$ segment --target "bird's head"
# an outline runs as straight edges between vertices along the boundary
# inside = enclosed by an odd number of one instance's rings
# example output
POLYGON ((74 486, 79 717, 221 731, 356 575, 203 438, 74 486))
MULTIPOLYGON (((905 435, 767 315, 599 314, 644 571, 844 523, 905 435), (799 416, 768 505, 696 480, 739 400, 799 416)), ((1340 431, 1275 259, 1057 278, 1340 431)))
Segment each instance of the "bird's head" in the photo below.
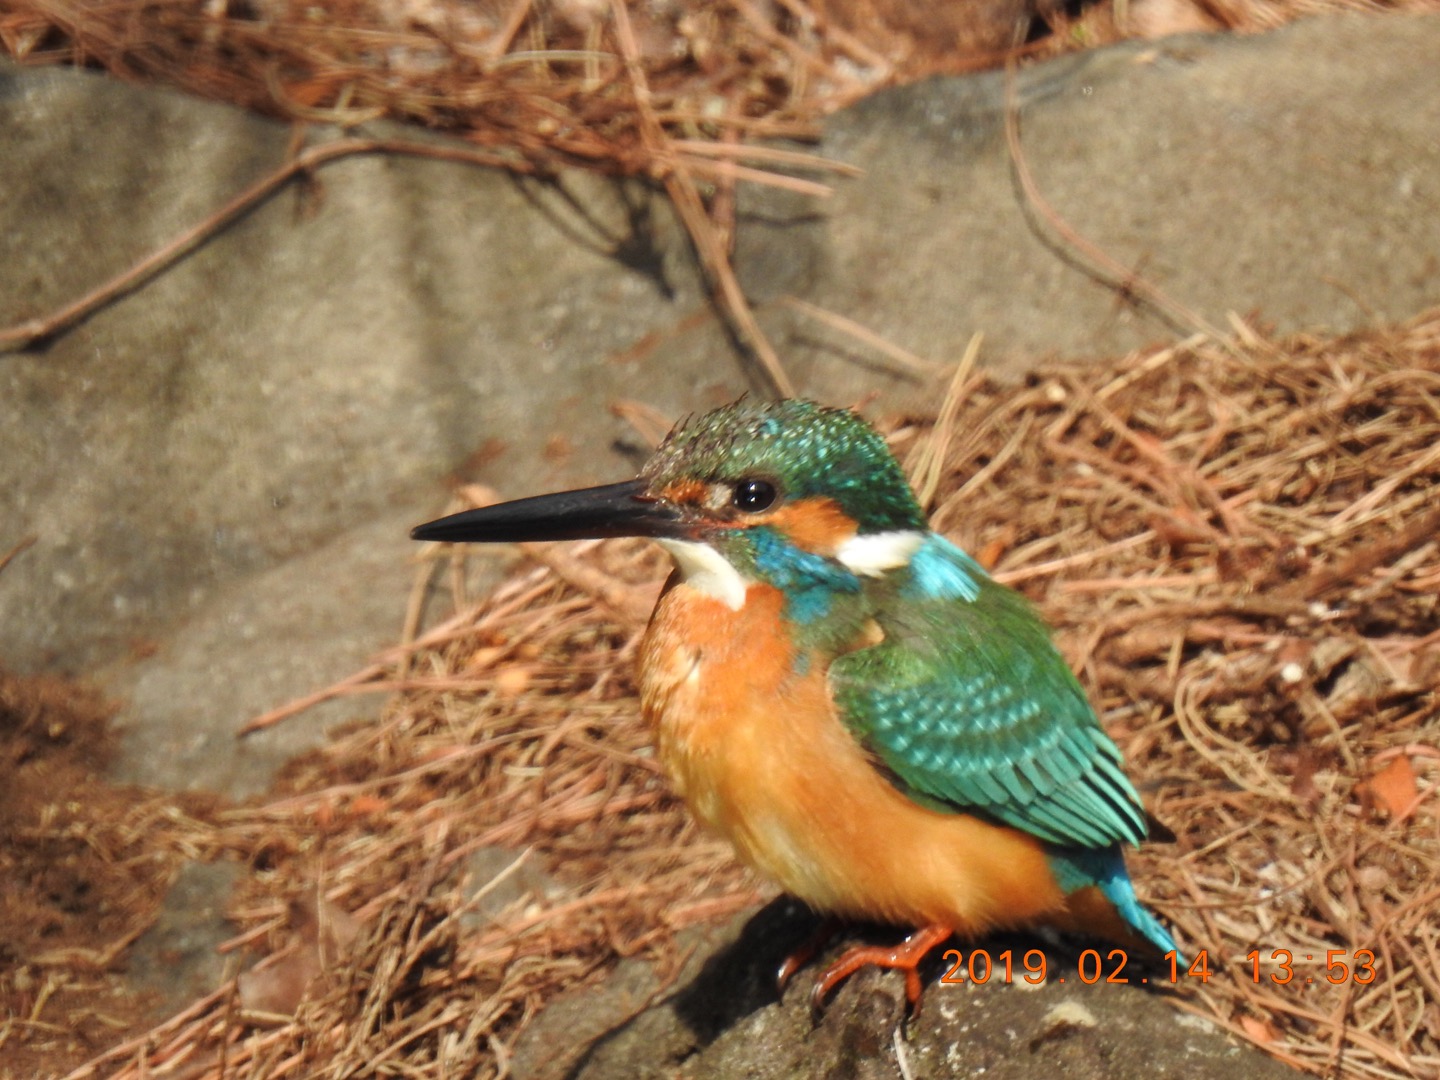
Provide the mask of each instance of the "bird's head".
POLYGON ((738 608, 749 582, 762 581, 782 589, 793 599, 810 594, 813 609, 825 591, 858 591, 859 581, 907 564, 925 537, 925 520, 898 464, 883 439, 855 413, 798 399, 766 403, 739 401, 684 423, 673 430, 634 481, 531 498, 456 514, 416 528, 411 537, 422 540, 500 542, 639 536, 652 537, 668 548, 686 579, 738 608))

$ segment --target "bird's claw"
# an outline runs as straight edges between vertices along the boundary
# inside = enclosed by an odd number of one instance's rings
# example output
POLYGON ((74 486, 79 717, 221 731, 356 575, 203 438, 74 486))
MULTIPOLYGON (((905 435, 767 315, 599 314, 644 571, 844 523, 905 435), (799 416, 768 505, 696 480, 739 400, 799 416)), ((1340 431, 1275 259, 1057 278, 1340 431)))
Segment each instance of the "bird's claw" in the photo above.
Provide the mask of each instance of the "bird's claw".
POLYGON ((906 997, 911 1017, 918 1017, 921 1005, 922 987, 918 967, 930 951, 950 938, 953 932, 948 926, 932 925, 917 930, 895 946, 857 946, 848 950, 817 979, 810 996, 811 1013, 818 1019, 828 995, 839 983, 864 967, 873 966, 902 971, 905 979, 906 997))
POLYGON ((787 956, 778 970, 776 978, 778 991, 782 996, 790 981, 798 971, 810 963, 815 957, 840 931, 843 925, 839 918, 827 917, 816 928, 802 944, 787 956))

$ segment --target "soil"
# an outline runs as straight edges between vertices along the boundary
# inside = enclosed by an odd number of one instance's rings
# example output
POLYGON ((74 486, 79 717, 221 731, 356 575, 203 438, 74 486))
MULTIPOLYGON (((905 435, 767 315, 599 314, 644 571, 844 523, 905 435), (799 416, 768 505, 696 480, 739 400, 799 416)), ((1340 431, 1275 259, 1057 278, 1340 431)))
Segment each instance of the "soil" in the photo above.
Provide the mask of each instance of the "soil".
POLYGON ((129 987, 122 965, 126 947, 153 922, 180 861, 164 840, 168 830, 146 829, 146 823, 183 799, 161 799, 143 789, 111 785, 101 778, 117 741, 110 725, 113 709, 92 690, 51 676, 23 677, 0 672, 0 780, 5 792, 0 808, 0 1012, 0 1079, 58 1076, 153 1020, 156 995, 129 987))

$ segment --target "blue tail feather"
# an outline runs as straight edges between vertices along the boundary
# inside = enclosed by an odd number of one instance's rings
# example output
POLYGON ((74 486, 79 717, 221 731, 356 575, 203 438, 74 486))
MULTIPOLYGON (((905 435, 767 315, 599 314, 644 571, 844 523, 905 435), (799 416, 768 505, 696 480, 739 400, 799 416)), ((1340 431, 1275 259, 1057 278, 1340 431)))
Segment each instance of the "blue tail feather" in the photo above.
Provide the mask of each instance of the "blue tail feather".
POLYGON ((1116 845, 1105 850, 1049 848, 1048 857, 1060 888, 1067 894, 1094 885, 1111 903, 1122 918, 1141 936, 1154 945, 1163 953, 1175 951, 1181 964, 1186 962, 1169 931, 1139 902, 1127 873, 1120 847, 1116 845))

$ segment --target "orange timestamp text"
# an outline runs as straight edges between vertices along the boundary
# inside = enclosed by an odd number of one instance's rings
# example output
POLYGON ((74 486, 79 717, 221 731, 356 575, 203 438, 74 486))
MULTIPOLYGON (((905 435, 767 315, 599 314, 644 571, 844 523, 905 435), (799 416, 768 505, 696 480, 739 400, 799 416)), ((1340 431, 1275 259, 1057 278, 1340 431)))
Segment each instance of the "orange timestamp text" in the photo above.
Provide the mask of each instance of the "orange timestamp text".
MULTIPOLYGON (((1370 985, 1377 977, 1375 952, 1362 948, 1353 951, 1342 949, 1331 949, 1324 952, 1324 980, 1333 984, 1340 984, 1348 981, 1361 985, 1370 985)), ((1286 985, 1298 980, 1308 984, 1314 982, 1316 977, 1297 975, 1293 967, 1297 962, 1315 963, 1318 959, 1315 953, 1306 953, 1299 957, 1289 949, 1274 949, 1267 960, 1277 969, 1266 973, 1270 982, 1279 985, 1286 985)), ((1262 980, 1260 949, 1247 952, 1245 959, 1249 962, 1252 981, 1259 984, 1262 980)))
MULTIPOLYGON (((1208 983, 1215 975, 1207 950, 1201 950, 1186 963, 1174 950, 1163 955, 1159 970, 1144 974, 1131 974, 1127 950, 1116 948, 1104 953, 1092 948, 1083 950, 1076 959, 1073 975, 1081 984, 1148 982, 1176 984, 1185 981, 1208 983)), ((1017 956, 1010 948, 994 954, 986 949, 963 950, 949 949, 941 956, 949 966, 940 979, 940 983, 982 985, 993 980, 1006 985, 1018 980, 1037 986, 1052 975, 1050 962, 1042 949, 1030 949, 1017 956)), ((1367 986, 1376 979, 1376 956, 1370 949, 1326 950, 1324 979, 1332 983, 1351 982, 1367 986)), ((1315 982, 1315 977, 1297 976, 1293 968, 1299 958, 1289 950, 1275 949, 1266 960, 1277 969, 1267 973, 1270 980, 1281 986, 1300 978, 1304 982, 1315 982)), ((1252 981, 1259 983, 1262 976, 1260 950, 1253 950, 1246 956, 1252 981)), ((1069 969, 1057 975, 1057 982, 1066 983, 1069 969)), ((1304 954, 1303 961, 1315 961, 1315 954, 1304 954)))

